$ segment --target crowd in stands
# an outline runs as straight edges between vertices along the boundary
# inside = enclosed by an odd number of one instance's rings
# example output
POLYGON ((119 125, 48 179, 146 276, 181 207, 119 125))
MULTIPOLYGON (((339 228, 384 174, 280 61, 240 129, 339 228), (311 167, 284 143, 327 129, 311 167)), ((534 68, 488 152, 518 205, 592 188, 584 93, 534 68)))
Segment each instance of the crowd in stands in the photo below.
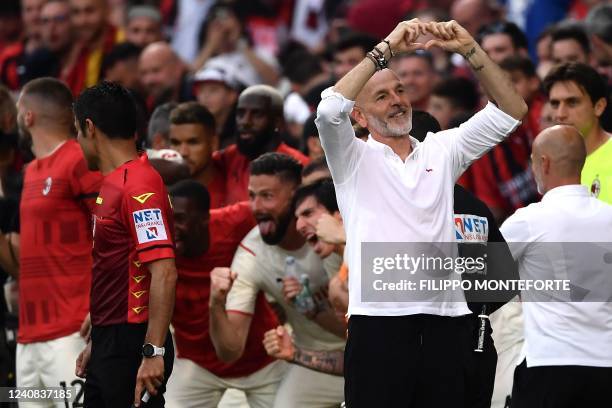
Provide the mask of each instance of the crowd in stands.
MULTIPOLYGON (((23 201, 68 188, 87 218, 92 183, 83 169, 73 168, 73 181, 43 179, 31 189, 23 189, 25 171, 34 159, 37 166, 54 166, 53 161, 41 164, 77 136, 70 103, 59 97, 54 84, 36 84, 42 78, 55 78, 67 87, 75 100, 84 89, 107 80, 130 90, 139 112, 135 141, 164 179, 173 202, 178 278, 172 327, 176 349, 175 368, 167 387, 166 404, 170 407, 210 406, 293 407, 339 406, 343 400, 342 357, 345 341, 348 292, 342 221, 315 121, 321 94, 365 58, 367 53, 402 20, 418 18, 425 22, 455 20, 468 30, 486 52, 507 74, 530 110, 522 123, 510 136, 471 165, 457 182, 487 205, 498 226, 517 210, 541 199, 529 159, 534 139, 543 130, 555 124, 575 125, 584 138, 587 156, 581 179, 594 196, 612 205, 612 107, 612 4, 596 0, 533 1, 489 0, 1 0, 0 5, 0 284, 0 386, 61 386, 41 375, 21 382, 18 343, 47 342, 75 333, 83 339, 87 336, 88 279, 41 285, 36 282, 56 267, 53 256, 39 253, 49 243, 73 246, 72 239, 91 232, 86 222, 63 219, 23 201), (26 233, 40 245, 22 241, 31 221, 22 209, 48 217, 43 227, 26 233), (75 306, 68 320, 61 296, 71 297, 75 306), (67 285, 71 290, 59 291, 53 285, 67 285), (55 332, 41 329, 54 324, 55 332), (37 254, 23 252, 36 247, 37 254), (22 277, 31 281, 20 286, 22 277)), ((436 124, 413 128, 426 133, 458 127, 488 103, 464 57, 434 48, 395 56, 389 66, 403 82, 414 111, 428 112, 436 124)), ((491 406, 504 408, 509 401, 508 372, 491 406)), ((368 131, 355 124, 356 136, 367 140, 368 131)), ((66 363, 73 369, 77 355, 66 354, 66 363)), ((505 321, 518 320, 515 309, 506 313, 505 321)), ((506 336, 520 342, 520 327, 506 336)))

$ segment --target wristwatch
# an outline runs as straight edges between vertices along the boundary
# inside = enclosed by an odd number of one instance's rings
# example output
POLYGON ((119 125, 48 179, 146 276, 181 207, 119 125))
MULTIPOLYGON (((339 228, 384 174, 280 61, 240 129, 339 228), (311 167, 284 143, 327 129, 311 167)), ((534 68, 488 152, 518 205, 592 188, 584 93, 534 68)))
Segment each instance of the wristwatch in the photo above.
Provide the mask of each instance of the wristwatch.
POLYGON ((164 356, 165 351, 165 347, 158 347, 150 343, 147 343, 142 346, 142 353, 143 357, 150 358, 157 356, 164 356))

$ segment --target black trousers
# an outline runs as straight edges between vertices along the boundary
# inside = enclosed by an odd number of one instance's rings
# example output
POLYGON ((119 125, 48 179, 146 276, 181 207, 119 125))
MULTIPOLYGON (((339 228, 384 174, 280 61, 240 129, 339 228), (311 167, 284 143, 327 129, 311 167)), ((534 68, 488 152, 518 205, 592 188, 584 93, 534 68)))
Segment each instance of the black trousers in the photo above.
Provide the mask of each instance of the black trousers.
MULTIPOLYGON (((136 376, 142 360, 141 352, 148 324, 144 324, 122 324, 100 327, 93 327, 91 335, 92 341, 92 352, 87 372, 85 387, 84 406, 88 408, 129 408, 133 405, 136 382, 136 376)), ((169 332, 164 345, 165 349, 164 361, 165 371, 164 383, 158 388, 158 395, 151 398, 147 404, 140 406, 145 408, 164 407, 165 401, 163 397, 167 381, 171 373, 174 359, 174 350, 171 336, 169 332)))
POLYGON ((449 408, 481 408, 490 407, 497 359, 497 354, 490 335, 492 329, 487 325, 483 353, 475 352, 479 324, 476 316, 447 317, 428 315, 386 317, 352 315, 348 325, 348 339, 345 351, 345 396, 347 408, 399 408, 449 408))
POLYGON ((612 407, 612 367, 566 366, 541 366, 527 368, 525 359, 515 370, 511 402, 511 408, 608 408, 612 407))

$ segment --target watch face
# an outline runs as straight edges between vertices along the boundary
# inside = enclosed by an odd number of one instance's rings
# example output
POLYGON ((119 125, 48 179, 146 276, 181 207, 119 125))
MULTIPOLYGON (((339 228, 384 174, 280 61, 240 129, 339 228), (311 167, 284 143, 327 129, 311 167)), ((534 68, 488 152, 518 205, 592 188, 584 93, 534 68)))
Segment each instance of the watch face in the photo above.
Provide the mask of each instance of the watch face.
POLYGON ((154 349, 152 345, 150 344, 145 344, 144 346, 143 344, 142 352, 143 356, 148 357, 152 357, 154 353, 154 349))

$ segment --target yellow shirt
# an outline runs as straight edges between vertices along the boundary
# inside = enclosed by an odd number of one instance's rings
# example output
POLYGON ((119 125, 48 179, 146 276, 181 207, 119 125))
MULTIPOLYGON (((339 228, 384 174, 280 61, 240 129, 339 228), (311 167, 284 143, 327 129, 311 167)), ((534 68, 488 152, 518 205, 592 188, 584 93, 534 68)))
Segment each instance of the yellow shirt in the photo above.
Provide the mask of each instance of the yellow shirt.
POLYGON ((591 195, 609 204, 612 204, 612 138, 611 138, 587 157, 581 175, 581 183, 589 188, 591 195))

